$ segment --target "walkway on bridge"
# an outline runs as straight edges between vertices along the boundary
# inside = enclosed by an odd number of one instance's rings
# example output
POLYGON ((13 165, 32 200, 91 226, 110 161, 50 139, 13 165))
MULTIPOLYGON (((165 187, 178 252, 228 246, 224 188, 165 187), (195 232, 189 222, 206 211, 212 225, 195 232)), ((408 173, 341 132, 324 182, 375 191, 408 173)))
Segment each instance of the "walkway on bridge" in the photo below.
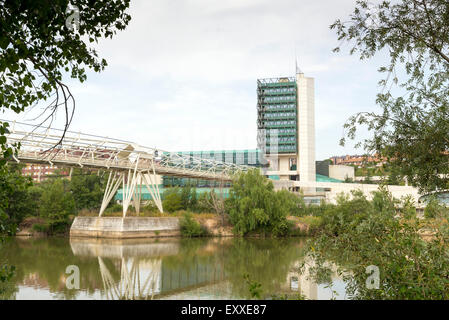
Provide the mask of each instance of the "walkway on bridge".
POLYGON ((108 171, 109 176, 99 215, 101 216, 121 185, 123 190, 123 216, 124 218, 132 201, 138 213, 139 212, 141 195, 136 185, 145 185, 150 192, 159 210, 163 212, 162 203, 155 175, 162 175, 220 181, 231 181, 234 174, 251 169, 251 167, 218 161, 213 159, 204 159, 185 154, 169 152, 159 149, 142 146, 133 142, 77 132, 63 130, 0 119, 0 122, 10 122, 9 131, 6 135, 8 144, 20 147, 12 159, 18 162, 48 164, 52 166, 91 168, 108 171))

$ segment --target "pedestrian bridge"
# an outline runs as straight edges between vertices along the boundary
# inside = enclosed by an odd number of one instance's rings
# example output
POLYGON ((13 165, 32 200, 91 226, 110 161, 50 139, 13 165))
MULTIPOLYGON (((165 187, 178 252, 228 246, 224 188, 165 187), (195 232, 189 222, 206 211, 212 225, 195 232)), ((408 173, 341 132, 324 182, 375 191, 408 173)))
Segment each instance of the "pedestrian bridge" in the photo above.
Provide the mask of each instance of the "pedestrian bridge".
POLYGON ((124 192, 123 207, 124 218, 132 200, 138 212, 141 198, 140 189, 135 186, 144 184, 150 192, 159 210, 163 212, 156 176, 159 175, 220 181, 222 182, 231 181, 234 175, 240 172, 248 170, 252 167, 208 159, 197 158, 189 155, 170 152, 159 149, 142 146, 133 142, 77 132, 68 131, 42 126, 36 126, 24 123, 0 119, 0 122, 10 122, 9 131, 6 135, 8 144, 20 146, 18 153, 12 157, 17 162, 47 164, 65 167, 91 168, 108 171, 109 176, 102 204, 99 215, 101 216, 121 184, 124 192))

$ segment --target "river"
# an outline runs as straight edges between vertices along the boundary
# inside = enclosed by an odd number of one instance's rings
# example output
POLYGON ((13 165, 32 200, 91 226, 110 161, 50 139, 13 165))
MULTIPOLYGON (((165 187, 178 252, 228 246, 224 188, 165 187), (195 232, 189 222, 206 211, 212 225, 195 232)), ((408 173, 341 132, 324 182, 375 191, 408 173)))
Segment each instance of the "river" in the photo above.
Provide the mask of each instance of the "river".
POLYGON ((312 264, 308 261, 304 272, 299 272, 299 267, 304 261, 305 238, 274 239, 206 238, 197 239, 175 238, 160 239, 120 240, 68 238, 48 237, 50 238, 10 238, 0 245, 0 263, 6 262, 16 267, 15 276, 0 298, 5 299, 192 299, 250 299, 251 295, 243 275, 248 274, 251 280, 261 284, 261 298, 286 295, 295 296, 300 293, 308 299, 345 299, 345 286, 343 281, 334 274, 332 276, 332 287, 312 281, 307 274, 307 268, 312 264))

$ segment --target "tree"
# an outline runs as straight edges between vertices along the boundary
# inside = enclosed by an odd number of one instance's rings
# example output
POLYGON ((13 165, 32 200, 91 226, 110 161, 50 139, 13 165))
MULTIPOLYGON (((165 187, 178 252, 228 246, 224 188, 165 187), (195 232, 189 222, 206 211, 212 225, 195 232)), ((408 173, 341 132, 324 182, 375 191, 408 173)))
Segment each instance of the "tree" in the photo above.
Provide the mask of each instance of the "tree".
MULTIPOLYGON (((31 201, 28 193, 28 189, 32 184, 31 179, 21 176, 21 166, 12 164, 5 166, 0 166, 0 250, 4 235, 14 235, 19 224, 26 214, 30 214, 35 207, 31 201)), ((0 257, 0 298, 7 296, 11 288, 8 284, 15 272, 15 267, 7 264, 0 257)))
MULTIPOLYGON (((446 189, 449 185, 449 121, 447 121, 449 113, 449 40, 449 2, 445 0, 410 0, 394 1, 386 0, 375 6, 369 4, 368 0, 359 0, 348 22, 337 21, 330 27, 338 33, 338 39, 352 44, 351 54, 358 53, 361 59, 368 59, 381 52, 389 53, 389 64, 378 69, 387 76, 380 83, 383 89, 377 96, 377 104, 381 106, 383 112, 360 112, 351 117, 345 125, 347 132, 340 143, 345 144, 346 137, 354 140, 357 126, 366 125, 373 134, 372 138, 357 142, 357 146, 363 145, 366 150, 384 157, 393 166, 397 167, 401 176, 406 176, 410 183, 419 187, 420 191, 430 191, 436 189, 446 189), (404 79, 400 79, 400 73, 404 73, 404 79)), ((339 46, 334 51, 340 51, 339 46)))
POLYGON ((2 224, 5 233, 15 234, 17 227, 26 215, 33 214, 36 206, 31 197, 28 191, 32 183, 30 179, 21 175, 21 167, 16 165, 11 164, 11 165, 0 167, 0 224, 2 224))
POLYGON ((164 209, 169 212, 173 212, 178 211, 183 209, 183 205, 182 198, 180 194, 180 191, 178 187, 172 187, 174 188, 169 188, 164 191, 164 195, 163 206, 164 209))
POLYGON ((368 184, 372 184, 372 181, 371 172, 369 168, 367 168, 366 173, 366 177, 365 175, 364 182, 362 183, 368 184))
MULTIPOLYGON (((65 130, 67 130, 72 118, 75 107, 75 100, 68 87, 63 81, 63 75, 66 73, 83 83, 86 79, 85 67, 92 69, 96 72, 103 70, 107 64, 104 59, 100 60, 95 50, 87 45, 101 38, 111 37, 119 30, 124 30, 131 18, 125 11, 129 6, 129 0, 110 1, 106 0, 72 0, 69 7, 69 0, 0 0, 0 70, 0 81, 2 85, 0 96, 0 110, 9 109, 17 113, 34 106, 40 102, 47 104, 45 110, 41 115, 42 123, 53 120, 59 107, 63 107, 65 115, 65 130)), ((12 146, 7 144, 5 135, 8 131, 8 122, 0 122, 0 147, 3 154, 0 165, 4 163, 18 145, 12 146)))
POLYGON ((75 205, 77 210, 85 209, 92 210, 100 208, 104 192, 105 184, 105 180, 103 176, 98 174, 94 172, 86 171, 79 169, 75 169, 72 173, 72 177, 70 181, 70 190, 72 194, 75 201, 75 205))
POLYGON ((202 212, 212 212, 220 216, 222 225, 224 225, 225 221, 225 216, 226 212, 225 205, 225 201, 222 188, 220 186, 220 190, 217 192, 213 189, 210 190, 210 192, 205 192, 201 194, 196 207, 197 211, 202 212))
POLYGON ((192 187, 194 188, 191 188, 191 192, 189 202, 189 206, 190 210, 195 211, 197 210, 198 204, 198 200, 197 191, 196 187, 192 187))
POLYGON ((275 235, 283 235, 287 233, 290 227, 286 218, 292 206, 286 199, 287 198, 283 192, 275 192, 272 182, 260 174, 259 170, 256 169, 243 173, 236 177, 230 190, 230 196, 226 203, 227 209, 229 213, 231 222, 234 226, 234 231, 238 234, 243 235, 252 231, 265 231, 273 233, 275 235))
POLYGON ((177 192, 178 191, 181 198, 181 201, 182 207, 185 211, 189 206, 190 200, 190 195, 191 189, 190 185, 187 185, 180 188, 176 188, 177 192))
POLYGON ((387 179, 387 184, 390 185, 399 185, 401 184, 400 173, 397 167, 398 166, 394 166, 390 168, 387 179))
POLYGON ((448 214, 449 210, 445 205, 441 204, 436 195, 432 194, 432 195, 426 197, 425 202, 426 205, 424 211, 424 217, 432 219, 433 218, 443 219, 447 219, 449 216, 448 214))
POLYGON ((164 199, 163 206, 167 211, 172 212, 181 210, 196 211, 200 210, 199 201, 197 197, 197 192, 196 187, 192 187, 189 183, 185 186, 181 187, 175 187, 167 188, 164 194, 164 199))
POLYGON ((46 182, 46 184, 43 188, 41 199, 40 216, 44 218, 52 225, 67 224, 69 216, 75 213, 75 201, 69 189, 69 184, 67 179, 56 179, 51 181, 46 182))

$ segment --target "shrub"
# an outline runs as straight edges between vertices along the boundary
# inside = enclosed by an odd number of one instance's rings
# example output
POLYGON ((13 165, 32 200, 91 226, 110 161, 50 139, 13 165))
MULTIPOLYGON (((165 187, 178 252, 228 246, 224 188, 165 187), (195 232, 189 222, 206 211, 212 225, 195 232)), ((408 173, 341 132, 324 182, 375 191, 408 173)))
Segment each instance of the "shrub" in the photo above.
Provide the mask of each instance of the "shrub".
POLYGON ((49 222, 33 224, 32 229, 33 230, 37 232, 44 233, 48 235, 52 235, 66 233, 68 230, 70 226, 70 221, 56 221, 58 222, 53 222, 49 223, 49 222))
POLYGON ((447 215, 447 211, 448 211, 446 207, 439 203, 438 199, 434 196, 431 196, 427 202, 424 210, 424 214, 425 218, 434 218, 443 217, 447 215))
POLYGON ((33 230, 37 232, 44 233, 48 233, 50 229, 50 228, 49 224, 45 223, 36 223, 38 224, 33 224, 32 229, 33 230))
POLYGON ((186 237, 196 237, 205 236, 207 233, 205 229, 195 220, 192 213, 188 212, 186 212, 180 220, 180 226, 181 234, 186 237))
POLYGON ((105 210, 105 213, 112 213, 123 212, 123 208, 122 205, 118 204, 119 203, 114 203, 114 204, 110 206, 110 207, 105 210))
POLYGON ((52 235, 59 234, 63 234, 70 230, 71 222, 70 220, 66 220, 64 221, 56 221, 51 223, 50 226, 50 232, 48 232, 52 235))
POLYGON ((178 188, 172 188, 164 192, 163 209, 169 212, 174 212, 183 209, 182 198, 178 191, 178 188))
POLYGON ((299 215, 300 216, 315 216, 320 217, 326 214, 326 212, 335 206, 334 204, 328 203, 327 204, 325 200, 322 200, 319 205, 313 204, 305 205, 305 207, 299 215))
POLYGON ((149 201, 146 205, 141 208, 141 212, 149 213, 158 212, 159 212, 159 210, 155 204, 154 201, 149 201))
POLYGON ((306 216, 299 218, 299 220, 300 222, 305 224, 308 225, 309 229, 309 234, 312 234, 319 230, 322 227, 323 223, 323 219, 322 217, 312 216, 306 216))
POLYGON ((403 218, 408 219, 416 218, 416 214, 417 214, 415 203, 412 196, 408 195, 401 198, 400 207, 399 205, 398 210, 401 214, 403 218))

